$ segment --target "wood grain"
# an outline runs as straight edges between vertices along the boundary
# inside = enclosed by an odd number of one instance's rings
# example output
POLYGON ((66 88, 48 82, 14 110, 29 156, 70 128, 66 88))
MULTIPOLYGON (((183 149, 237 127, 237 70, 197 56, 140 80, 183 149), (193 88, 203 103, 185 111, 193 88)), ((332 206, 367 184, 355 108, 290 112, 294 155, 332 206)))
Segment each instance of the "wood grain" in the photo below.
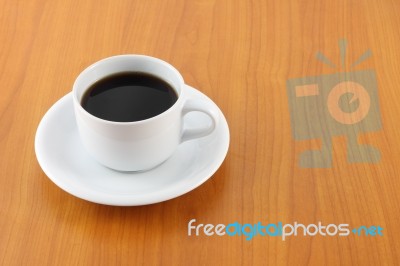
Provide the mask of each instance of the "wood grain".
POLYGON ((150 1, 0 0, 0 146, 0 265, 133 265, 137 264, 206 265, 266 265, 350 265, 400 265, 400 178, 400 107, 399 103, 400 77, 400 3, 394 0, 282 1, 212 1, 202 0, 150 1), (149 54, 168 61, 180 70, 186 82, 204 92, 220 106, 227 118, 231 133, 231 146, 225 162, 213 178, 197 189, 181 197, 155 205, 124 208, 98 205, 75 198, 55 186, 43 173, 36 160, 33 146, 36 129, 40 120, 49 107, 70 90, 76 76, 88 65, 104 57, 127 53, 149 54), (320 146, 318 140, 296 142, 292 138, 286 86, 287 78, 330 74, 336 71, 316 60, 315 53, 320 50, 337 64, 340 57, 337 43, 342 37, 348 40, 348 62, 352 62, 369 48, 374 56, 361 65, 360 69, 375 69, 377 76, 383 130, 362 135, 359 141, 379 147, 383 158, 378 164, 349 164, 346 159, 346 137, 336 137, 333 141, 333 167, 328 169, 303 169, 298 167, 299 152, 320 146), (380 225, 385 229, 382 237, 351 236, 345 237, 292 237, 284 241, 275 237, 256 237, 249 242, 243 237, 188 237, 187 224, 193 217, 200 223, 255 223, 259 222, 348 223, 353 226, 380 225))

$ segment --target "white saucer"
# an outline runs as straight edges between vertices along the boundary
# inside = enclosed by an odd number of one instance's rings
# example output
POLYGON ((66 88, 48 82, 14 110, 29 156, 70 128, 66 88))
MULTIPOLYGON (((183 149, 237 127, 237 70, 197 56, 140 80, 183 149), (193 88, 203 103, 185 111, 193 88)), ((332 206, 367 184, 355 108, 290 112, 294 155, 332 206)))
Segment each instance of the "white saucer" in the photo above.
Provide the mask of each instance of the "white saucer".
MULTIPOLYGON (((51 107, 42 119, 37 130, 35 140, 35 151, 39 164, 48 177, 60 188, 75 196, 92 202, 109 205, 127 206, 144 205, 165 201, 182 195, 198 187, 212 176, 221 165, 227 153, 229 145, 229 129, 224 115, 220 111, 220 122, 215 131, 211 134, 205 137, 183 143, 168 160, 156 168, 145 172, 127 173, 114 171, 103 166, 92 159, 85 151, 78 134, 73 108, 72 97, 71 93, 63 97, 51 107)), ((194 126, 209 122, 209 118, 205 115, 197 112, 191 112, 185 118, 185 125, 194 126)), ((206 100, 214 104, 208 97, 191 87, 190 94, 206 100)))

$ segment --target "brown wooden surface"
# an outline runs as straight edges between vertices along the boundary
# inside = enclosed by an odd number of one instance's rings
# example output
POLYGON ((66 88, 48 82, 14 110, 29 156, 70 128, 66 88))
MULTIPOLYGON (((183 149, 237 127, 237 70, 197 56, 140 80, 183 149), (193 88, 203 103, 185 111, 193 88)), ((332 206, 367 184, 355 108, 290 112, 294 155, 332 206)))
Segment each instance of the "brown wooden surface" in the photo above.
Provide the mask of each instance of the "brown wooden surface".
POLYGON ((225 265, 256 264, 316 265, 331 264, 389 265, 400 264, 400 175, 400 101, 400 2, 393 0, 311 1, 182 1, 100 1, 0 0, 0 244, 0 265, 109 265, 118 264, 225 265), (187 82, 212 98, 225 113, 230 127, 231 143, 227 158, 217 173, 206 184, 183 196, 160 204, 138 207, 110 207, 87 202, 65 193, 49 180, 38 165, 34 152, 34 136, 40 119, 52 104, 69 92, 76 76, 88 65, 104 57, 125 53, 149 54, 168 61, 179 69, 187 82), (335 62, 339 63, 339 51, 337 43, 340 38, 348 39, 348 62, 353 62, 364 50, 371 49, 374 56, 361 65, 361 69, 375 69, 377 74, 383 130, 361 135, 360 140, 374 145, 382 151, 382 161, 377 164, 349 164, 346 160, 346 138, 333 138, 334 161, 331 169, 302 169, 298 167, 299 152, 311 147, 318 148, 318 141, 294 141, 292 137, 286 87, 287 78, 334 73, 335 71, 315 59, 315 51, 321 51, 335 62), (249 242, 243 237, 187 237, 187 222, 194 217, 198 223, 254 223, 258 222, 347 223, 353 226, 379 225, 384 228, 384 237, 291 237, 284 242, 279 238, 258 236, 249 242))

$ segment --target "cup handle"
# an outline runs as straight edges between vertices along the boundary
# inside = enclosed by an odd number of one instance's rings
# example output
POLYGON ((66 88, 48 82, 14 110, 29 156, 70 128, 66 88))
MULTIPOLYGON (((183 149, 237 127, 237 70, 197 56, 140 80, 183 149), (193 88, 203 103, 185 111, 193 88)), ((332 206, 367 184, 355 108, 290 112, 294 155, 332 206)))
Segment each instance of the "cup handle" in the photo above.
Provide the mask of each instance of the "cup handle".
POLYGON ((190 140, 206 136, 212 133, 215 129, 219 121, 219 111, 217 107, 213 104, 207 101, 200 99, 190 98, 185 101, 184 106, 182 110, 182 117, 188 113, 194 111, 202 112, 209 116, 211 120, 211 125, 203 126, 195 128, 188 129, 184 129, 181 136, 181 143, 190 140))

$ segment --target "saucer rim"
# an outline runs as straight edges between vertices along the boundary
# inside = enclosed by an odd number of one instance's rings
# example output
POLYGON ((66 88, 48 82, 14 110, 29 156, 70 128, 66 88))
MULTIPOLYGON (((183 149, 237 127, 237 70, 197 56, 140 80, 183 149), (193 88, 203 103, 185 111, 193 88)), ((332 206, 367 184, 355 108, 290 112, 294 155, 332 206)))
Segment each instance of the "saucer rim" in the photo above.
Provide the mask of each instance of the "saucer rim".
POLYGON ((185 194, 193 190, 201 185, 211 178, 220 167, 225 159, 229 148, 230 140, 230 134, 228 125, 225 117, 219 107, 209 98, 201 92, 189 86, 188 86, 192 93, 199 93, 201 97, 211 102, 218 108, 220 115, 220 122, 218 126, 223 128, 222 133, 224 142, 213 156, 215 158, 210 165, 196 172, 194 176, 190 178, 191 182, 187 180, 182 180, 173 185, 157 191, 153 191, 149 193, 137 195, 129 194, 118 195, 106 193, 72 183, 64 178, 56 178, 57 174, 54 173, 44 157, 46 152, 41 142, 40 136, 45 129, 46 123, 50 119, 50 116, 54 113, 56 108, 60 108, 61 105, 65 105, 67 101, 72 101, 72 94, 71 92, 63 96, 55 103, 51 106, 42 118, 38 126, 35 137, 35 153, 40 166, 43 171, 50 180, 60 188, 66 192, 76 197, 92 202, 100 204, 116 206, 137 206, 157 203, 169 200, 185 194), (198 176, 197 181, 192 180, 198 176))

